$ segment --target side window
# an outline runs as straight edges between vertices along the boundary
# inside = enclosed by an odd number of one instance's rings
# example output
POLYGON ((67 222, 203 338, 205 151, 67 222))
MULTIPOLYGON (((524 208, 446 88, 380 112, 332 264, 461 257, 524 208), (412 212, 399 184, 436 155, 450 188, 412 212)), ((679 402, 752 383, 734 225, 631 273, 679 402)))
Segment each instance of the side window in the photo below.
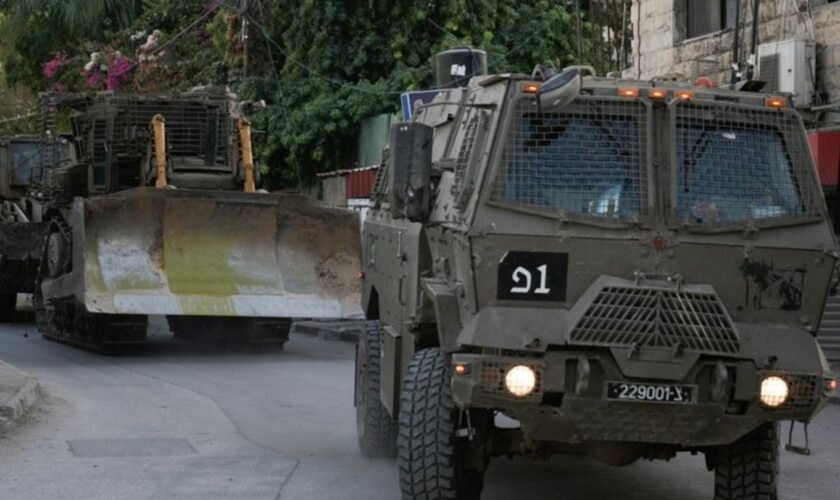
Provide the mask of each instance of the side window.
POLYGON ((737 4, 736 0, 675 0, 675 22, 677 42, 698 37, 725 29, 733 27, 735 23, 737 4))
POLYGON ((484 111, 476 111, 469 119, 455 165, 455 182, 453 186, 453 193, 456 197, 456 207, 463 210, 466 206, 475 188, 478 172, 481 162, 489 125, 489 114, 484 111))

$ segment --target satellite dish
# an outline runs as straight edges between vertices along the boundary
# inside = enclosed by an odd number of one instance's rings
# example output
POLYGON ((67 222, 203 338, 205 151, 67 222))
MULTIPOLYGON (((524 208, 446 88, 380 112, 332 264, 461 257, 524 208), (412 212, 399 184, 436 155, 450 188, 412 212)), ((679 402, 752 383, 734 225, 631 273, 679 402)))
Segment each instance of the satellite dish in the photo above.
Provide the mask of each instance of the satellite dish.
POLYGON ((582 82, 581 71, 577 68, 569 68, 553 76, 543 83, 537 93, 537 98, 540 108, 545 109, 550 109, 562 107, 568 104, 576 98, 580 93, 582 82))

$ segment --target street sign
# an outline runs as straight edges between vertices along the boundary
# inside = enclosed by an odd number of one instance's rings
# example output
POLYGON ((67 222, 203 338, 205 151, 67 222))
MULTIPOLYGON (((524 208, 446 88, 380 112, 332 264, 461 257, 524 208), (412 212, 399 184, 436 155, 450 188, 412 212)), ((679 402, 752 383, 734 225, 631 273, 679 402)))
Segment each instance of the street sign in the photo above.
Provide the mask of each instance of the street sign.
POLYGON ((407 122, 411 121, 412 117, 419 106, 431 103, 438 94, 440 92, 436 90, 431 91, 412 91, 401 94, 402 111, 403 115, 403 121, 407 122))

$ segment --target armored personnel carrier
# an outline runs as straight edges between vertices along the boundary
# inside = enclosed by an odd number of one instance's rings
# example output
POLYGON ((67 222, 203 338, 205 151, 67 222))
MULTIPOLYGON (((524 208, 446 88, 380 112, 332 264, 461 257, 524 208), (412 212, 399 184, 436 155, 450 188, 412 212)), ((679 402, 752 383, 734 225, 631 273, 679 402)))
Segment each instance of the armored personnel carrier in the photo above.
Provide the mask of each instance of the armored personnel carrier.
MULTIPOLYGON (((287 340, 291 318, 344 318, 358 314, 359 230, 353 213, 320 207, 298 194, 258 192, 259 172, 253 158, 250 126, 238 101, 223 87, 204 87, 177 94, 137 94, 112 92, 44 98, 45 133, 41 145, 44 166, 28 185, 18 206, 24 216, 17 222, 24 233, 41 235, 34 282, 34 302, 40 329, 46 337, 100 351, 121 351, 144 342, 148 315, 165 315, 174 334, 185 337, 202 336, 221 342, 263 347, 280 346, 287 340), (67 110, 72 128, 70 161, 58 162, 57 112, 67 110)), ((12 161, 6 171, 17 168, 12 161)))
POLYGON ((392 126, 388 159, 381 165, 372 209, 363 226, 363 308, 370 322, 358 349, 355 398, 359 444, 364 455, 397 455, 403 499, 479 498, 487 465, 493 456, 585 454, 617 466, 641 459, 668 459, 682 452, 702 453, 715 476, 715 499, 776 499, 780 421, 811 421, 837 386, 815 337, 838 257, 802 121, 787 97, 651 81, 631 81, 584 76, 574 67, 560 73, 540 67, 531 75, 505 74, 473 77, 467 87, 442 90, 432 103, 419 107, 412 121, 392 126))

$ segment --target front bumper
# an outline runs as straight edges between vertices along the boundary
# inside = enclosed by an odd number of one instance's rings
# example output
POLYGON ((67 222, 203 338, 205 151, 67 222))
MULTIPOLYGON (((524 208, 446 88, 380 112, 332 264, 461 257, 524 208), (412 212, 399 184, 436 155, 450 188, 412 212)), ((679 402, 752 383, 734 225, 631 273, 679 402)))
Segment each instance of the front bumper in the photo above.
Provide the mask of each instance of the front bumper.
MULTIPOLYGON (((578 443, 598 441, 615 441, 674 445, 684 447, 699 447, 729 444, 764 422, 784 420, 810 421, 829 399, 823 383, 828 373, 759 370, 753 361, 699 357, 679 379, 626 377, 608 349, 588 349, 583 350, 550 351, 539 357, 511 357, 459 353, 453 354, 452 363, 469 367, 463 375, 454 374, 452 380, 452 395, 460 408, 485 408, 499 410, 520 422, 523 437, 527 440, 578 443), (694 400, 688 404, 607 400, 605 393, 607 381, 615 382, 690 385, 695 387, 694 400), (537 373, 537 387, 530 396, 516 398, 504 389, 504 373, 513 366, 522 364, 532 367, 537 373), (760 380, 769 375, 781 376, 789 383, 790 395, 783 405, 774 409, 766 408, 758 399, 760 380)), ((656 365, 649 372, 657 373, 656 365)))

